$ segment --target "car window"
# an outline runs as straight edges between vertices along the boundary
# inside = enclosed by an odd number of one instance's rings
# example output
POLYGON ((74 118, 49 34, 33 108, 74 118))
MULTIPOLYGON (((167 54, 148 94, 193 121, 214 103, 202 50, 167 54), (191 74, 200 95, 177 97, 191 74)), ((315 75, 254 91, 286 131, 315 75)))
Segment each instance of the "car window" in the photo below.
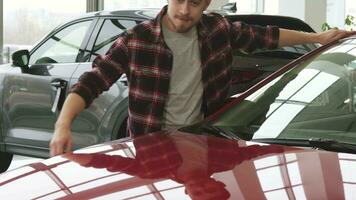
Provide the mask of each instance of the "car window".
POLYGON ((217 119, 212 125, 224 127, 243 138, 251 139, 264 138, 326 138, 355 143, 354 135, 356 131, 356 74, 356 40, 349 40, 324 51, 303 62, 297 67, 289 71, 275 79, 249 96, 243 101, 231 108, 217 119))
POLYGON ((276 71, 283 66, 292 60, 291 58, 287 58, 282 56, 278 57, 263 56, 259 56, 251 54, 245 54, 238 50, 233 50, 232 71, 232 81, 230 86, 229 95, 230 96, 240 93, 246 90, 272 73, 276 71))
POLYGON ((83 41, 92 22, 92 20, 87 20, 89 21, 84 21, 73 24, 65 28, 54 34, 45 42, 38 48, 32 53, 30 60, 30 64, 53 63, 73 63, 78 62, 77 59, 78 55, 80 52, 83 41))
POLYGON ((317 44, 304 44, 300 45, 288 46, 271 50, 267 49, 261 49, 249 54, 247 54, 237 49, 233 51, 232 73, 232 77, 233 81, 230 87, 229 96, 241 93, 279 69, 291 61, 317 48, 317 44))
POLYGON ((112 19, 105 19, 104 22, 95 42, 94 46, 92 50, 92 53, 91 62, 96 56, 105 54, 122 32, 126 31, 125 30, 133 27, 139 23, 139 21, 130 20, 112 19))

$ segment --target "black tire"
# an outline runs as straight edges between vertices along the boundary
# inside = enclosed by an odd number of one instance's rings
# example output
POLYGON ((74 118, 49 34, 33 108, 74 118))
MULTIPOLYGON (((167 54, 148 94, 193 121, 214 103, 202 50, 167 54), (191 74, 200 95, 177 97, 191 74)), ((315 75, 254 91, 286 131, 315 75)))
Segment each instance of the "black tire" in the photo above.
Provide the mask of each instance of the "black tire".
POLYGON ((9 167, 12 161, 13 155, 13 154, 5 152, 0 152, 0 173, 5 172, 9 167))

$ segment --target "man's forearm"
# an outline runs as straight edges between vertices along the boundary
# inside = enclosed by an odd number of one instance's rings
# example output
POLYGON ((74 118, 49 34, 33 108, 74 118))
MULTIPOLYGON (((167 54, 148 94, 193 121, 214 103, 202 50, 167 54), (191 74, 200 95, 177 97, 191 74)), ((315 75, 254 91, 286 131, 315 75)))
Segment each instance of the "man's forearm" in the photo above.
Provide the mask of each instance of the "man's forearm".
POLYGON ((67 97, 62 108, 61 112, 55 125, 55 128, 66 128, 70 129, 72 122, 77 115, 85 108, 85 102, 83 98, 77 94, 75 93, 70 93, 67 97))
POLYGON ((328 43, 329 42, 343 38, 354 35, 356 34, 356 31, 350 31, 334 29, 318 33, 309 33, 291 30, 285 29, 280 28, 279 41, 279 47, 294 45, 298 44, 311 43, 319 43, 323 45, 328 43))
POLYGON ((280 47, 293 45, 307 43, 314 43, 318 42, 317 35, 317 33, 309 33, 291 30, 285 29, 280 28, 279 44, 278 46, 280 47))

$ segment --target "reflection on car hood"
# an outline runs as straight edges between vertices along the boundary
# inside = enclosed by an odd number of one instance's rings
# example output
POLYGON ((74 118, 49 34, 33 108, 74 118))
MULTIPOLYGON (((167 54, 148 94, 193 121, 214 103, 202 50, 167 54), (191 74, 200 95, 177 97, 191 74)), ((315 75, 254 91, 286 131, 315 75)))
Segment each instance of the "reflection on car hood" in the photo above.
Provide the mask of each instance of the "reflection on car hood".
POLYGON ((305 149, 230 140, 215 137, 189 134, 177 131, 172 131, 168 133, 155 133, 128 140, 124 142, 116 141, 94 146, 32 164, 4 173, 0 175, 0 199, 54 199, 58 198, 71 199, 89 199, 99 197, 107 199, 242 199, 348 199, 356 192, 354 175, 352 175, 356 166, 356 156, 349 154, 343 154, 305 149))

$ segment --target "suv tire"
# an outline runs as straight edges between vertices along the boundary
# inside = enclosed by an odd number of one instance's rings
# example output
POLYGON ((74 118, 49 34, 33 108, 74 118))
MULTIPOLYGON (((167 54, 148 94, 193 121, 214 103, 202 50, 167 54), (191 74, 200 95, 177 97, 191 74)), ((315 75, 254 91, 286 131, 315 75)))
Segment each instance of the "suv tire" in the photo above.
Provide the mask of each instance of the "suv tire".
POLYGON ((13 155, 13 154, 5 152, 0 152, 0 173, 5 172, 9 167, 12 161, 13 155))

